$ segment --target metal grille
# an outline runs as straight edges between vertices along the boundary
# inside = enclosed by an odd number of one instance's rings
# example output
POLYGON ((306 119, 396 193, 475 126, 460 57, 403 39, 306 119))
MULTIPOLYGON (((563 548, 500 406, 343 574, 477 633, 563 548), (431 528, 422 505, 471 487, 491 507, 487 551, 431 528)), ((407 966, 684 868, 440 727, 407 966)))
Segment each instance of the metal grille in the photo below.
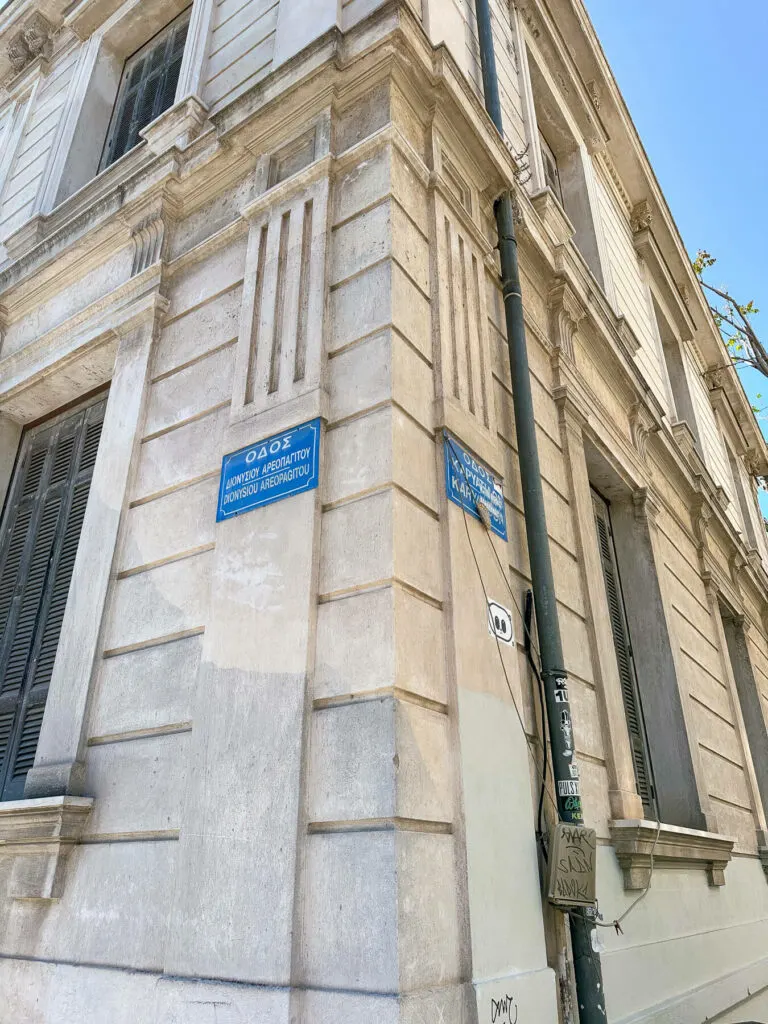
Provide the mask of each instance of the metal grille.
POLYGON ((22 798, 27 773, 33 765, 58 644, 104 416, 105 399, 26 433, 0 528, 0 799, 9 800, 22 798))

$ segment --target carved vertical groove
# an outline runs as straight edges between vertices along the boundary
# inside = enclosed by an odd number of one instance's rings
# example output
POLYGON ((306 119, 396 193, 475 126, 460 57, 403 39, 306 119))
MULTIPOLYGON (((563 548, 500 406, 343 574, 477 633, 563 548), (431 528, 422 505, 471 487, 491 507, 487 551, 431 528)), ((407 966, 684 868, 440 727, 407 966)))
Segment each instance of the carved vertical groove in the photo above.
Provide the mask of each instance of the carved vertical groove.
POLYGON ((479 361, 480 385, 483 421, 486 428, 490 425, 489 418, 487 384, 486 353, 484 342, 483 319, 483 303, 479 263, 474 253, 472 255, 473 278, 476 300, 477 329, 479 361))
POLYGON ((445 217, 447 276, 447 285, 449 300, 449 324, 452 360, 452 373, 453 393, 456 398, 460 398, 458 359, 456 328, 456 309, 453 278, 454 274, 451 227, 449 219, 445 217))
POLYGON ((256 276, 256 283, 254 301, 253 321, 246 384, 245 400, 248 404, 254 400, 257 374, 257 359, 260 329, 262 300, 264 283, 268 229, 267 225, 263 225, 260 231, 260 236, 256 276))
POLYGON ((465 243, 463 237, 458 235, 458 247, 461 281, 461 301, 463 317, 464 342, 465 346, 467 374, 467 390, 469 411, 474 415, 475 410, 474 382, 472 344, 469 311, 469 296, 467 275, 465 243))
POLYGON ((307 322, 308 318, 312 239, 313 217, 313 202, 311 199, 305 204, 303 224, 299 290, 299 301, 295 358, 294 382, 304 380, 306 365, 307 322))
POLYGON ((268 392, 272 394, 278 390, 280 382, 280 360, 282 347, 285 306, 286 276, 286 268, 291 215, 289 211, 282 215, 281 222, 276 285, 273 342, 272 346, 268 392))

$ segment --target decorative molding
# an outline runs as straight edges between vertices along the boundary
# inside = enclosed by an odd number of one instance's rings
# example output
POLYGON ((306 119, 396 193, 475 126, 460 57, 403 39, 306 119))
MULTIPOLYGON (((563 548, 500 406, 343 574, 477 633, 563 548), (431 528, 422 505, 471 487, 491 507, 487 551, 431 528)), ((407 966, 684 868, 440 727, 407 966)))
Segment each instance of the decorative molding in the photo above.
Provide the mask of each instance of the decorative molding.
POLYGON ((531 203, 541 218, 554 247, 558 248, 567 244, 573 237, 575 233, 575 228, 567 216, 561 205, 556 199, 550 189, 547 188, 531 197, 531 203))
POLYGON ((650 229, 653 219, 653 215, 648 199, 643 199, 633 207, 631 215, 631 227, 633 234, 637 233, 644 230, 650 229))
POLYGON ((657 519, 662 507, 661 501, 652 488, 644 487, 633 491, 632 496, 633 508, 635 519, 641 522, 645 522, 651 525, 656 525, 657 519))
POLYGON ((641 344, 635 332, 632 328, 623 314, 616 316, 616 329, 621 339, 630 353, 634 356, 641 349, 641 344))
POLYGON ((196 96, 189 96, 170 108, 139 132, 140 136, 145 139, 150 150, 159 157, 173 147, 184 150, 202 133, 207 123, 209 108, 196 96))
POLYGON ((617 859, 623 871, 625 890, 636 891, 645 889, 649 883, 652 852, 654 864, 667 868, 705 870, 711 888, 725 885, 725 869, 732 858, 735 839, 717 834, 662 824, 660 831, 657 823, 645 820, 619 820, 611 822, 610 832, 617 859))
POLYGON ((724 366, 712 366, 707 369, 703 375, 710 392, 718 389, 725 389, 728 382, 728 368, 724 366))
POLYGON ((656 421, 645 404, 639 401, 631 406, 629 412, 629 422, 632 441, 641 459, 645 462, 649 436, 661 430, 661 424, 656 421))
POLYGON ((6 50, 11 69, 8 81, 19 74, 34 61, 40 59, 44 64, 50 58, 52 47, 52 36, 54 32, 54 27, 40 12, 35 11, 26 20, 21 28, 14 35, 7 44, 6 50))
POLYGON ((550 315, 551 337, 553 345, 565 356, 573 362, 574 352, 573 340, 580 323, 587 317, 587 312, 576 294, 570 286, 564 279, 560 278, 550 291, 548 298, 548 304, 550 315))
POLYGON ((136 276, 165 259, 170 231, 179 214, 179 206, 165 190, 164 192, 140 203, 121 217, 131 230, 131 237, 134 249, 134 255, 131 276, 136 276))
POLYGON ((717 485, 715 488, 715 497, 723 511, 726 511, 731 503, 730 498, 722 485, 717 485))
POLYGON ((686 420, 679 420, 671 425, 672 434, 687 462, 694 472, 699 472, 699 458, 696 439, 690 426, 686 420))
POLYGON ((708 546, 708 532, 709 524, 713 514, 712 508, 708 500, 702 493, 696 496, 691 507, 691 515, 694 534, 698 542, 700 553, 706 550, 708 546))
POLYGON ((80 839, 94 802, 92 798, 61 796, 56 797, 0 803, 0 856, 14 856, 8 887, 8 896, 17 899, 54 900, 62 896, 68 855, 80 839))
POLYGON ((729 567, 732 580, 737 589, 739 588, 739 578, 749 564, 748 560, 738 549, 733 551, 729 558, 729 567))
POLYGON ((599 112, 602 101, 602 97, 600 89, 596 81, 592 80, 587 83, 587 91, 593 106, 594 106, 595 110, 599 112))

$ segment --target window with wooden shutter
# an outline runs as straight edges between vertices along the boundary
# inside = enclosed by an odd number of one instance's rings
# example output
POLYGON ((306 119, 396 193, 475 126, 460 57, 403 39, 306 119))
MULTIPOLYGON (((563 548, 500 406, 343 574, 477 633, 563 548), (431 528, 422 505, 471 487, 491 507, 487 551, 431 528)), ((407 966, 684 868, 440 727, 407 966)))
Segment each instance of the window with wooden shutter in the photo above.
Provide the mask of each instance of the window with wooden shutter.
POLYGON ((105 400, 26 432, 0 526, 0 800, 21 799, 27 773, 33 765, 89 491, 104 415, 105 400))
POLYGON ((127 61, 124 70, 101 164, 102 169, 113 163, 132 149, 140 142, 139 132, 173 105, 188 31, 189 13, 183 13, 127 61))
POLYGON ((594 491, 592 496, 599 549, 619 675, 632 753, 637 792, 642 801, 645 813, 651 817, 655 817, 651 770, 646 741, 645 730, 637 684, 635 669, 611 527, 609 505, 594 491))

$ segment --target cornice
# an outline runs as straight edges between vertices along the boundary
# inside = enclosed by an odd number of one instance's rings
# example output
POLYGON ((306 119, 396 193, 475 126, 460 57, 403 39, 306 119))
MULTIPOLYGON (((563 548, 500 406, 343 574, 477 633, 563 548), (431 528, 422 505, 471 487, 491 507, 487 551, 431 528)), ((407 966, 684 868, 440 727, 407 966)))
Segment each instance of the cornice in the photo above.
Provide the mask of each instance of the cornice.
MULTIPOLYGON (((654 237, 668 273, 695 329, 694 336, 708 365, 728 361, 727 351, 713 320, 706 298, 692 268, 686 248, 594 30, 583 0, 524 0, 519 6, 527 8, 536 28, 536 45, 548 47, 562 59, 563 39, 568 39, 567 60, 561 60, 561 68, 570 69, 571 79, 566 81, 565 99, 570 102, 577 94, 583 103, 584 82, 588 83, 585 94, 592 106, 597 96, 596 114, 605 133, 606 145, 601 157, 613 170, 627 196, 630 211, 645 199, 654 214, 654 237)), ((752 413, 741 383, 736 379, 732 400, 752 439, 751 447, 764 453, 768 452, 762 433, 752 413)))
POLYGON ((79 841, 94 803, 92 798, 66 796, 49 798, 13 801, 0 804, 0 855, 14 858, 8 882, 8 894, 12 899, 57 900, 62 896, 68 855, 79 841))
POLYGON ((642 820, 615 820, 610 827, 612 842, 624 876, 624 889, 631 891, 646 889, 649 881, 652 861, 668 869, 700 869, 705 872, 710 886, 717 887, 725 885, 725 870, 732 857, 735 839, 721 835, 642 820))

